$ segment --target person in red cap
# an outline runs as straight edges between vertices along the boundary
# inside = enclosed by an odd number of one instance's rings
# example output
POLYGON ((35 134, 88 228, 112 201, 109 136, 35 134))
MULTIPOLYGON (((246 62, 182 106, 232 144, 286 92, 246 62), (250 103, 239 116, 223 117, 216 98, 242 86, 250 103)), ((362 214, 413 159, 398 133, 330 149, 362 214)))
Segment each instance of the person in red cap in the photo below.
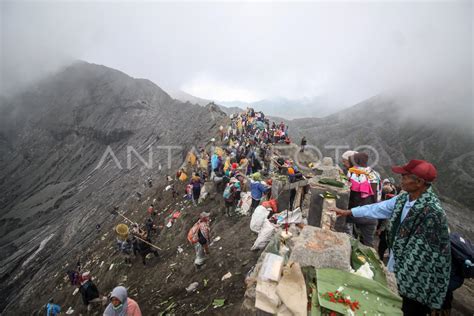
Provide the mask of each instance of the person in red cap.
POLYGON ((355 207, 350 210, 334 209, 338 216, 368 217, 380 219, 389 219, 388 232, 388 239, 390 250, 390 256, 387 269, 395 273, 399 292, 403 299, 403 309, 404 315, 425 315, 430 314, 432 310, 440 309, 445 298, 450 277, 451 263, 451 256, 447 218, 438 198, 431 188, 431 184, 436 178, 438 170, 430 163, 423 160, 411 160, 407 165, 392 167, 393 172, 402 175, 401 186, 405 192, 388 200, 374 204, 355 207))

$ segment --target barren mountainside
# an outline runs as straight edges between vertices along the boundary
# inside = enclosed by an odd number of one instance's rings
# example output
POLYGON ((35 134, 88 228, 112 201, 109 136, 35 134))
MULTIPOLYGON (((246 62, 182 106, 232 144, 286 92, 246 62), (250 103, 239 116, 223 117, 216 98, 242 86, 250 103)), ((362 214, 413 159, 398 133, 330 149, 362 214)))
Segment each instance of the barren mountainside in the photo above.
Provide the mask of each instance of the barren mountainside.
POLYGON ((203 107, 184 103, 175 100, 153 83, 147 80, 132 78, 121 72, 99 65, 77 62, 25 92, 10 99, 3 99, 0 109, 0 190, 2 194, 0 202, 0 247, 2 255, 0 273, 1 278, 0 295, 4 298, 0 305, 0 311, 12 313, 12 306, 16 306, 41 292, 42 281, 47 281, 53 273, 62 271, 61 266, 70 260, 72 255, 88 247, 95 237, 95 225, 110 222, 110 208, 114 205, 121 206, 134 197, 136 191, 144 191, 143 183, 149 175, 157 181, 174 172, 181 163, 187 150, 196 144, 204 143, 214 135, 216 129, 226 118, 224 113, 214 107, 203 107), (132 151, 130 169, 127 168, 127 146, 131 146, 148 162, 150 147, 153 153, 153 167, 148 170, 132 151), (121 170, 109 155, 101 168, 96 168, 109 145, 118 160, 121 170), (168 150, 157 146, 180 146, 172 150, 171 169, 168 169, 168 150))
POLYGON ((339 156, 346 150, 359 147, 369 153, 374 161, 378 156, 378 162, 374 168, 380 172, 384 177, 393 176, 390 167, 397 164, 403 164, 412 159, 425 159, 433 163, 438 169, 438 178, 434 185, 440 194, 455 200, 467 206, 474 206, 474 196, 470 193, 474 183, 474 140, 472 128, 465 128, 458 126, 443 126, 434 122, 435 113, 423 116, 413 115, 409 104, 405 104, 392 97, 380 95, 365 101, 350 108, 324 118, 313 118, 292 120, 287 122, 294 141, 298 143, 303 135, 307 136, 308 144, 316 146, 322 153, 335 158, 335 150, 333 146, 346 146, 339 149, 339 156))
MULTIPOLYGON (((74 289, 64 278, 66 270, 80 260, 84 269, 90 270, 103 296, 120 282, 128 287, 132 297, 138 301, 144 315, 156 315, 166 310, 177 315, 200 314, 238 314, 245 290, 244 277, 258 259, 258 253, 249 250, 256 236, 249 231, 249 217, 229 218, 222 214, 223 203, 221 194, 210 194, 203 204, 195 207, 167 191, 165 176, 174 174, 190 149, 206 144, 217 135, 220 125, 227 126, 229 118, 217 105, 211 104, 204 106, 176 100, 149 80, 133 78, 117 70, 83 62, 77 62, 18 95, 0 100, 0 248, 2 254, 0 265, 0 314, 5 315, 36 315, 49 297, 54 297, 64 310, 71 306, 78 312, 84 311, 79 295, 72 295, 74 289), (158 258, 152 258, 146 267, 136 260, 131 267, 122 264, 123 259, 115 250, 113 227, 122 221, 109 212, 117 205, 130 219, 142 223, 146 215, 146 209, 152 199, 157 199, 158 221, 163 224, 169 213, 180 209, 181 216, 172 227, 163 229, 155 242, 162 248, 158 258), (220 239, 211 249, 211 259, 197 274, 192 263, 194 249, 186 242, 186 233, 201 211, 210 211, 212 215, 212 234, 220 239), (226 299, 225 307, 212 309, 211 302, 216 298, 226 299), (184 288, 193 282, 200 283, 198 292, 187 293, 184 288), (149 175, 154 181, 151 189, 144 184, 149 175), (233 276, 224 282, 222 277, 230 271, 233 276), (137 201, 136 192, 142 193, 142 201, 137 201)), ((406 120, 406 108, 390 97, 377 96, 348 109, 326 117, 288 120, 290 137, 298 144, 303 135, 326 156, 334 157, 334 150, 327 145, 344 145, 346 149, 369 144, 378 154, 379 162, 374 168, 386 176, 392 176, 389 166, 417 158, 426 159, 438 166, 439 178, 434 187, 442 195, 451 229, 461 232, 473 240, 472 207, 474 200, 469 190, 474 184, 474 148, 471 134, 461 129, 435 126, 428 120, 406 120)), ((459 291, 456 305, 459 311, 468 313, 473 307, 469 300, 473 293, 472 282, 459 291)), ((177 184, 178 193, 183 194, 184 184, 177 184)))

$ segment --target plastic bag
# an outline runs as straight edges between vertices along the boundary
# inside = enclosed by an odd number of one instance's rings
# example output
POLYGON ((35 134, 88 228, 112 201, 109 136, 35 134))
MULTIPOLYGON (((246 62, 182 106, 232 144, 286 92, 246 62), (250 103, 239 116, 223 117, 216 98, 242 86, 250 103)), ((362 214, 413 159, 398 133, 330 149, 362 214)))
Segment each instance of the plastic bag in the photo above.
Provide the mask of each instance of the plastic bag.
POLYGON ((268 244, 276 230, 275 226, 267 219, 265 219, 265 220, 260 231, 256 240, 251 248, 251 250, 256 250, 265 248, 267 244, 268 244))
POLYGON ((261 205, 257 207, 252 215, 252 217, 250 223, 250 229, 254 232, 259 233, 262 227, 270 212, 268 211, 266 207, 265 207, 261 205))

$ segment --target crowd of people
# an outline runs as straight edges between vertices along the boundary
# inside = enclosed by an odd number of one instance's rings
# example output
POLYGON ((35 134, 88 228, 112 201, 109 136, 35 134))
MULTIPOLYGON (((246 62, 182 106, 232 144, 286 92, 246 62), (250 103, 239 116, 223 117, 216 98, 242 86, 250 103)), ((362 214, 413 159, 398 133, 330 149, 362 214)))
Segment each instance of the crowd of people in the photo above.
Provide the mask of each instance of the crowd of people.
MULTIPOLYGON (((219 140, 212 139, 210 148, 201 147, 196 155, 191 153, 187 159, 187 166, 188 172, 192 172, 192 176, 187 188, 188 197, 195 205, 199 202, 200 192, 205 180, 214 182, 218 192, 222 193, 225 207, 225 215, 230 217, 237 216, 236 210, 241 203, 241 192, 250 192, 251 200, 249 215, 259 206, 262 200, 270 199, 271 181, 269 176, 273 170, 272 155, 272 147, 276 144, 287 144, 291 143, 288 132, 288 126, 281 122, 279 124, 269 121, 262 112, 256 112, 250 108, 246 112, 232 115, 229 128, 219 127, 219 140), (268 178, 265 182, 264 177, 268 178)), ((188 233, 188 240, 195 247, 196 255, 194 263, 198 270, 206 261, 206 256, 209 252, 208 244, 210 243, 209 213, 204 212, 188 233)), ((183 167, 176 175, 177 179, 187 179, 186 171, 183 167)), ((289 161, 281 162, 290 168, 293 164, 289 161)))
MULTIPOLYGON (((406 165, 392 168, 393 173, 402 175, 400 186, 393 178, 381 179, 380 174, 369 166, 369 155, 363 152, 347 151, 341 157, 341 174, 350 185, 350 190, 348 210, 332 209, 339 216, 346 217, 345 232, 358 239, 366 246, 376 247, 380 258, 396 276, 400 295, 403 299, 403 315, 426 315, 435 310, 450 310, 453 293, 463 282, 452 283, 453 275, 449 235, 446 216, 431 186, 437 175, 436 169, 431 163, 421 160, 412 160, 406 165)), ((274 144, 291 144, 288 128, 284 123, 271 122, 263 113, 249 109, 243 113, 231 115, 229 127, 219 126, 218 139, 212 139, 210 143, 188 154, 185 165, 176 173, 176 178, 166 177, 173 200, 180 196, 174 183, 179 182, 185 183, 185 197, 196 206, 200 204, 205 184, 210 182, 222 196, 224 214, 229 217, 236 217, 242 204, 241 198, 244 193, 250 194, 251 199, 248 216, 255 212, 262 212, 266 215, 277 211, 276 201, 271 195, 272 175, 284 171, 290 183, 304 178, 294 161, 273 156, 274 144)), ((159 255, 156 247, 153 243, 159 232, 156 222, 157 211, 155 201, 148 206, 146 219, 143 225, 132 224, 129 238, 117 238, 117 250, 123 257, 126 264, 132 264, 132 255, 141 256, 144 265, 149 254, 159 255)), ((194 265, 198 270, 204 265, 210 254, 209 246, 212 242, 210 212, 201 212, 187 234, 187 239, 195 251, 194 265)), ((128 297, 126 287, 118 286, 110 293, 104 316, 118 315, 137 316, 141 315, 137 302, 128 297)), ((80 272, 80 268, 69 272, 71 284, 78 287, 87 308, 102 300, 89 272, 80 272)), ((49 315, 57 315, 61 308, 51 300, 46 307, 49 315)), ((252 219, 250 226, 255 232, 261 224, 252 219)), ((307 141, 304 136, 300 144, 300 152, 304 152, 307 141)), ((145 183, 150 187, 154 186, 150 176, 145 183)), ((137 191, 137 200, 142 198, 137 191)))

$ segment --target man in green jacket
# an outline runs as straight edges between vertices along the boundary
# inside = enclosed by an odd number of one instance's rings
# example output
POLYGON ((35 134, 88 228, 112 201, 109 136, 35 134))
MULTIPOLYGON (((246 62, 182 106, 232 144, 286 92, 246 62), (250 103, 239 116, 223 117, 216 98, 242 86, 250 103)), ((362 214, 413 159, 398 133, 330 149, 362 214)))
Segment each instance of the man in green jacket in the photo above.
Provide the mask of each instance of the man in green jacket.
POLYGON ((368 217, 380 219, 389 219, 388 232, 388 238, 390 250, 388 269, 396 274, 399 292, 403 299, 403 308, 404 315, 425 315, 430 314, 431 310, 440 309, 445 298, 450 276, 451 262, 449 234, 446 216, 438 198, 430 187, 437 175, 436 168, 429 162, 422 160, 411 160, 407 165, 396 167, 392 167, 392 171, 402 175, 401 188, 406 192, 385 201, 374 204, 354 208, 350 210, 332 209, 340 216, 368 217))

